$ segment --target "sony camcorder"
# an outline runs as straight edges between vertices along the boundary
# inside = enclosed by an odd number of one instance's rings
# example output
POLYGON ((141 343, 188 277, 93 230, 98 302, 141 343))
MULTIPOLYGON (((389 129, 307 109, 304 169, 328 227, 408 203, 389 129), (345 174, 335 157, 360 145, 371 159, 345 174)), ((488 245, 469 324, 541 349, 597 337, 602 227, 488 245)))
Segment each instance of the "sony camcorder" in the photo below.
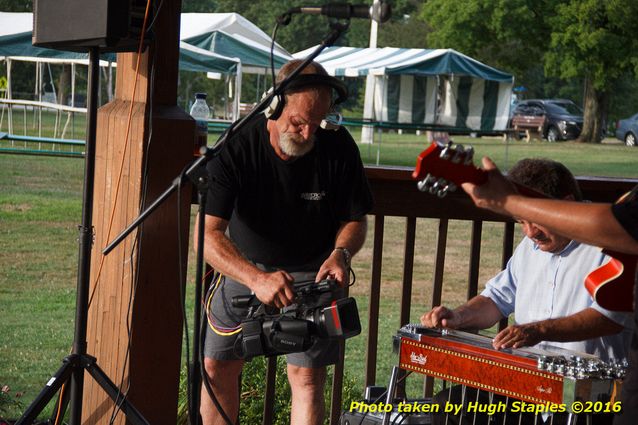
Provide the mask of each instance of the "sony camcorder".
POLYGON ((324 280, 319 282, 309 281, 298 282, 293 285, 298 301, 292 308, 288 307, 281 312, 272 312, 272 308, 263 304, 253 295, 232 297, 233 307, 249 307, 248 317, 241 322, 242 333, 241 342, 242 356, 247 360, 260 355, 269 356, 307 351, 317 339, 345 339, 358 335, 361 329, 356 301, 352 297, 338 299, 324 303, 327 294, 334 295, 339 288, 336 280, 324 280))

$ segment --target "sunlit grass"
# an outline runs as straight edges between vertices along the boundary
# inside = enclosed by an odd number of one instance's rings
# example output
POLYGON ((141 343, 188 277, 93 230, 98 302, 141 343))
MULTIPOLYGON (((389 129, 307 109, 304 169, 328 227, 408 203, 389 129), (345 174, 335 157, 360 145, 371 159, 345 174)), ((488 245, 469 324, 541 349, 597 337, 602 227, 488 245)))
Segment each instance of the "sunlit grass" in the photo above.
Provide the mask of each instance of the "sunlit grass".
MULTIPOLYGON (((84 160, 79 159, 0 154, 0 293, 0 385, 10 385, 12 393, 23 392, 21 399, 26 406, 33 399, 70 350, 73 335, 78 249, 78 227, 81 217, 81 198, 84 160)), ((610 143, 599 145, 584 145, 573 143, 522 142, 508 143, 496 138, 471 138, 453 137, 454 141, 474 145, 478 157, 489 154, 505 169, 521 157, 540 156, 554 158, 565 163, 578 175, 638 177, 638 149, 610 143)), ((385 385, 396 358, 391 351, 391 338, 399 326, 398 306, 402 276, 405 219, 387 217, 385 232, 377 384, 385 385)), ((364 330, 361 336, 349 340, 347 346, 346 371, 362 389, 363 382, 372 242, 370 235, 363 250, 355 257, 354 266, 358 282, 351 292, 357 297, 364 330)), ((411 321, 416 321, 430 303, 437 225, 437 220, 419 219, 417 223, 417 239, 411 321)), ((444 303, 456 305, 464 301, 469 262, 469 225, 453 220, 450 224, 443 296, 444 303)), ((383 164, 414 166, 416 156, 427 146, 425 136, 384 134, 380 145, 359 145, 365 163, 375 163, 377 149, 383 164)), ((484 229, 479 282, 483 283, 500 269, 502 225, 486 223, 484 229)), ((15 408, 7 413, 8 417, 17 417, 21 411, 15 408)), ((189 294, 188 304, 191 311, 193 302, 189 294)), ((370 229, 374 228, 371 218, 370 229)))

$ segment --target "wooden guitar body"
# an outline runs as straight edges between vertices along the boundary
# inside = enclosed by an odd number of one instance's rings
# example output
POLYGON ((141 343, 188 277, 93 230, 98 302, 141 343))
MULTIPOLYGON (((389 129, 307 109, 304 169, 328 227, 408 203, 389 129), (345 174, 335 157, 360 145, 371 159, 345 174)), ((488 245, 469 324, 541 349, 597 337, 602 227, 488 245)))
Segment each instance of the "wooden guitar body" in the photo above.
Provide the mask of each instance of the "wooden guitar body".
POLYGON ((604 253, 610 256, 610 260, 605 264, 592 271, 586 278, 585 283, 586 288, 596 302, 602 307, 609 310, 620 311, 633 311, 633 304, 634 296, 633 292, 634 284, 634 278, 636 270, 636 257, 632 255, 615 252, 616 251, 603 250, 604 253))

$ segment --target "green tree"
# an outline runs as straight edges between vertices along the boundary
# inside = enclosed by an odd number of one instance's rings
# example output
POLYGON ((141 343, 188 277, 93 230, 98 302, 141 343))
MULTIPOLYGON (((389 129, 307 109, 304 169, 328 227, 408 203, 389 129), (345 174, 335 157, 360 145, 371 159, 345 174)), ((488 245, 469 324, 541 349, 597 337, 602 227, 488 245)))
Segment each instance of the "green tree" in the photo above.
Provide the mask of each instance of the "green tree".
POLYGON ((0 0, 0 11, 5 12, 31 12, 32 10, 33 0, 0 0))
POLYGON ((182 0, 182 12, 187 13, 201 13, 212 12, 216 7, 216 0, 182 0))
POLYGON ((427 47, 426 39, 430 29, 426 22, 421 17, 421 10, 425 2, 418 0, 397 0, 392 3, 392 16, 391 20, 379 26, 378 43, 379 46, 410 48, 423 48, 427 47))
POLYGON ((584 128, 579 140, 585 142, 599 142, 609 107, 611 91, 617 84, 617 80, 625 75, 630 69, 638 74, 638 42, 632 34, 633 18, 638 11, 638 3, 633 0, 616 0, 605 2, 593 0, 541 0, 532 2, 525 0, 431 0, 426 3, 421 15, 433 29, 427 40, 434 47, 451 47, 492 65, 509 71, 519 77, 518 81, 536 81, 535 92, 548 94, 547 89, 554 85, 556 90, 551 95, 558 94, 575 83, 582 84, 584 111, 584 128), (538 79, 538 67, 541 63, 544 68, 543 78, 538 79), (553 77, 561 78, 562 83, 556 86, 553 77))
POLYGON ((600 142, 606 121, 612 89, 628 70, 638 71, 638 43, 633 32, 633 19, 638 13, 638 3, 634 0, 619 0, 604 2, 593 0, 572 0, 558 6, 556 15, 549 20, 553 28, 561 28, 551 33, 551 47, 545 55, 545 63, 548 73, 564 78, 581 78, 584 82, 584 126, 579 140, 583 142, 600 142))
POLYGON ((550 16, 558 0, 541 0, 532 2, 524 0, 430 0, 424 5, 420 16, 432 29, 427 39, 429 48, 452 48, 491 65, 508 71, 517 76, 521 76, 541 62, 544 54, 549 45, 550 26, 545 17, 550 16))

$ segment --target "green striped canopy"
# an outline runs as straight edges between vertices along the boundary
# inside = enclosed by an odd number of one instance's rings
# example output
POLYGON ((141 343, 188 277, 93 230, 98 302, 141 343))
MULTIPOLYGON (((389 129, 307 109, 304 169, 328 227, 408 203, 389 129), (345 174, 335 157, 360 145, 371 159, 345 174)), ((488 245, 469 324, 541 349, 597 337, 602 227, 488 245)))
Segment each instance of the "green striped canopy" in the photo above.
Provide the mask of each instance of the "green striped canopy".
MULTIPOLYGON (((373 97, 373 116, 367 118, 379 121, 403 124, 445 126, 468 131, 498 131, 507 128, 514 79, 512 75, 489 66, 451 49, 360 48, 346 47, 331 47, 326 49, 316 59, 333 76, 353 77, 370 76, 374 77, 373 94, 366 93, 366 98, 373 97)), ((315 49, 311 48, 293 55, 298 59, 306 56, 315 49)))
MULTIPOLYGON (((32 31, 22 33, 0 36, 0 57, 10 57, 25 60, 52 62, 57 61, 69 63, 88 63, 88 54, 32 46, 32 31)), ((179 67, 181 70, 201 72, 214 72, 228 74, 235 74, 239 63, 238 59, 225 57, 208 51, 191 46, 185 43, 180 43, 179 67)), ((112 53, 104 53, 99 56, 104 61, 116 62, 116 55, 112 53)))

